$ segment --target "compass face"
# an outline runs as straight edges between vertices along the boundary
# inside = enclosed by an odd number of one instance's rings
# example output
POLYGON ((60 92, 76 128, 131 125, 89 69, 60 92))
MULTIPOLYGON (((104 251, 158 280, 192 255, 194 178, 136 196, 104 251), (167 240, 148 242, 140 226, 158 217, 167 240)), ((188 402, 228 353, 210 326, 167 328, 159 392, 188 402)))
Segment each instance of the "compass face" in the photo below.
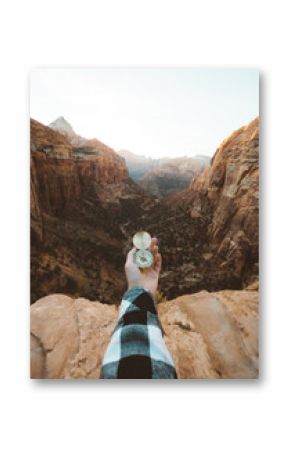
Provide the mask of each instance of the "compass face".
POLYGON ((154 259, 152 254, 150 251, 141 249, 142 250, 137 251, 136 256, 136 262, 139 268, 149 268, 152 264, 154 259))
POLYGON ((133 243, 136 248, 140 250, 142 249, 144 250, 148 248, 149 248, 152 239, 149 233, 144 231, 140 231, 136 233, 133 238, 133 243))

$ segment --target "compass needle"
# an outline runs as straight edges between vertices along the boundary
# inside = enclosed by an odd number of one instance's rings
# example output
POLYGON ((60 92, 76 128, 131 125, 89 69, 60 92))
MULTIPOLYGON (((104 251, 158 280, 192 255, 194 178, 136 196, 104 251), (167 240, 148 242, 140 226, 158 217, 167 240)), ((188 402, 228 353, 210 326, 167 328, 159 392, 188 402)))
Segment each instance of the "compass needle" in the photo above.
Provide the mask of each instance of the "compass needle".
POLYGON ((145 250, 141 249, 143 250, 138 250, 136 254, 136 261, 137 265, 141 268, 148 268, 152 265, 153 261, 153 256, 151 252, 147 250, 145 250))

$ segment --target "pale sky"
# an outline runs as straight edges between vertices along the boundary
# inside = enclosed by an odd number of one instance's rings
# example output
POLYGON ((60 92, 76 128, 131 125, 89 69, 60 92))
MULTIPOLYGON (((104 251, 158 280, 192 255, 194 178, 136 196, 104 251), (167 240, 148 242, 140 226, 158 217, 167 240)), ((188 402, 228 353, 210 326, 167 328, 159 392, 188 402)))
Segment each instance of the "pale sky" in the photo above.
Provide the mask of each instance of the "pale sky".
POLYGON ((32 69, 30 80, 30 116, 46 125, 62 115, 72 126, 76 133, 88 138, 97 138, 116 150, 125 149, 135 153, 153 157, 166 157, 193 156, 197 154, 204 154, 212 156, 218 146, 231 132, 255 118, 259 112, 259 75, 257 70, 248 69, 146 68, 78 68, 50 69, 32 69))

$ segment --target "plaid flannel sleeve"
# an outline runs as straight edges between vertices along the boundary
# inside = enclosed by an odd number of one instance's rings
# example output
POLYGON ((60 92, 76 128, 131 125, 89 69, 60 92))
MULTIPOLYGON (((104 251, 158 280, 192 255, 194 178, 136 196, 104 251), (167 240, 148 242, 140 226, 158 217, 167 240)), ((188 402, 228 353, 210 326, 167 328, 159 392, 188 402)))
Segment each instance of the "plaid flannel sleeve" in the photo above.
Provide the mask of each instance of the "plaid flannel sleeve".
POLYGON ((175 367, 164 341, 162 334, 162 329, 157 314, 154 296, 147 290, 138 287, 128 290, 124 295, 120 307, 118 320, 107 349, 104 356, 101 372, 101 378, 113 379, 120 378, 143 379, 147 378, 156 379, 177 379, 175 367))

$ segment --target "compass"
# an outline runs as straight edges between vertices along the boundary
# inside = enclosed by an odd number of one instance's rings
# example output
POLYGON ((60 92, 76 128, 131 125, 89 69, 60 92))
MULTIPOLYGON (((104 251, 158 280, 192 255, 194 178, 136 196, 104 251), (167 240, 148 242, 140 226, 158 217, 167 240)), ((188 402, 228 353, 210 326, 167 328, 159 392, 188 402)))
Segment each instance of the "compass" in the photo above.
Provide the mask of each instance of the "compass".
POLYGON ((151 243, 151 236, 148 232, 142 231, 138 231, 133 237, 133 243, 136 248, 140 250, 141 249, 148 249, 151 243))
POLYGON ((148 268, 153 264, 154 258, 152 254, 148 249, 150 246, 152 240, 151 236, 148 232, 142 231, 138 231, 133 237, 133 243, 135 247, 136 247, 138 251, 136 252, 135 259, 136 263, 139 268, 148 268))
POLYGON ((148 268, 152 265, 153 261, 153 256, 151 252, 150 251, 141 249, 142 250, 138 250, 136 254, 136 262, 139 268, 148 268))

